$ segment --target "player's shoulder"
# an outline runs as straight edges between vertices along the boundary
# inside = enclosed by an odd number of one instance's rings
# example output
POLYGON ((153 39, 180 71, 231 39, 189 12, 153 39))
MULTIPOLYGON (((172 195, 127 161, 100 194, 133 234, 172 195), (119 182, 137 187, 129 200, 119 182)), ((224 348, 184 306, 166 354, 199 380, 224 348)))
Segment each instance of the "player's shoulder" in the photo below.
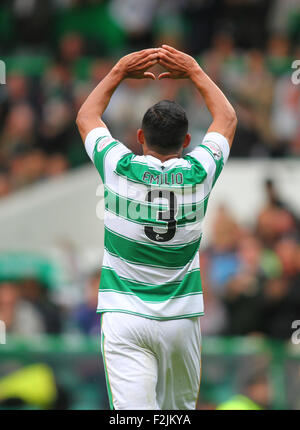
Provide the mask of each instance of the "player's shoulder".
POLYGON ((198 148, 202 148, 209 152, 215 162, 222 160, 225 164, 229 156, 230 148, 227 138, 218 132, 208 132, 204 137, 202 142, 198 148))
POLYGON ((117 145, 118 149, 115 153, 119 155, 126 153, 130 153, 131 151, 117 139, 114 138, 106 127, 98 127, 91 130, 87 135, 85 141, 85 147, 88 154, 92 161, 95 162, 96 155, 102 156, 104 155, 117 145))
POLYGON ((208 132, 204 137, 201 143, 192 150, 186 157, 191 159, 205 170, 206 174, 206 180, 210 185, 211 188, 216 181, 220 174, 229 156, 230 149, 228 141, 223 135, 217 132, 208 132))
POLYGON ((192 150, 188 155, 189 156, 201 163, 206 170, 214 170, 225 164, 229 156, 230 149, 229 144, 226 138, 221 134, 217 132, 208 132, 204 137, 201 143, 192 150))

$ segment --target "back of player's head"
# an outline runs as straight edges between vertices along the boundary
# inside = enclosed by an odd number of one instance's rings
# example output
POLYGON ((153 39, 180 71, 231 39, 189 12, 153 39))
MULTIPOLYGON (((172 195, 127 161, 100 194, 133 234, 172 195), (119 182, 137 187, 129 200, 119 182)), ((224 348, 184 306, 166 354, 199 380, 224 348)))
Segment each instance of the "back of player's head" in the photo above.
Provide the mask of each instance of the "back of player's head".
POLYGON ((142 126, 147 146, 154 149, 159 153, 166 154, 171 153, 175 150, 179 149, 183 144, 188 130, 188 121, 185 110, 177 103, 174 101, 164 100, 157 103, 148 109, 143 117, 142 126))

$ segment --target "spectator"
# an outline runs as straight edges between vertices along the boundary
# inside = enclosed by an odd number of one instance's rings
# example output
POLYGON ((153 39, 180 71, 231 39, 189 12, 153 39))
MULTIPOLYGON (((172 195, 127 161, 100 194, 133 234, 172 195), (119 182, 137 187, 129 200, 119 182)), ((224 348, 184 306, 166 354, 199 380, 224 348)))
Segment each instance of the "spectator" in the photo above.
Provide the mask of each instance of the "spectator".
POLYGON ((30 302, 22 298, 19 286, 15 283, 7 281, 2 281, 0 284, 0 319, 5 322, 7 333, 11 333, 16 335, 34 337, 35 335, 39 335, 45 332, 45 326, 41 315, 30 302))
MULTIPOLYGON (((238 113, 239 123, 236 135, 239 145, 233 145, 231 157, 268 157, 291 156, 300 154, 299 101, 299 88, 290 81, 291 54, 297 59, 297 8, 294 0, 285 5, 280 0, 270 7, 269 2, 222 2, 215 14, 216 0, 206 2, 174 0, 159 1, 113 0, 106 2, 54 2, 41 9, 37 0, 23 7, 19 1, 7 2, 14 26, 18 31, 14 33, 8 62, 7 85, 0 86, 0 168, 7 173, 1 177, 2 196, 48 176, 54 176, 88 161, 74 125, 76 112, 91 89, 108 71, 115 60, 114 55, 168 41, 196 56, 212 78, 226 90, 238 113), (49 36, 38 37, 40 26, 49 26, 49 36), (27 165, 36 161, 39 166, 31 170, 27 165), (51 166, 43 162, 43 156, 49 157, 51 166), (41 150, 25 157, 25 151, 41 150), (22 28, 24 23, 31 24, 29 29, 22 28), (241 24, 246 16, 247 26, 241 24), (36 20, 42 10, 41 20, 36 20), (269 37, 265 46, 267 29, 269 37)), ((167 82, 159 83, 126 81, 117 90, 105 115, 105 119, 114 134, 122 139, 137 154, 140 150, 136 143, 136 129, 141 120, 139 113, 161 98, 177 99, 187 109, 194 144, 200 140, 207 129, 210 119, 208 111, 203 108, 202 98, 190 88, 187 82, 167 82)))
POLYGON ((88 279, 85 295, 85 300, 75 311, 74 316, 74 320, 75 324, 84 334, 95 335, 99 335, 100 321, 100 314, 96 313, 97 306, 99 285, 100 278, 98 271, 88 279))
POLYGON ((40 315, 43 322, 44 332, 48 334, 61 334, 63 326, 62 323, 62 317, 61 312, 58 306, 53 303, 50 299, 47 285, 43 284, 36 279, 25 279, 21 282, 20 286, 22 293, 22 297, 31 304, 40 315))
POLYGON ((296 284, 286 278, 282 277, 281 278, 271 279, 265 284, 264 289, 263 304, 261 314, 261 331, 267 336, 271 338, 284 339, 290 339, 292 332, 291 325, 293 321, 297 320, 299 317, 300 295, 299 290, 299 277, 296 284))

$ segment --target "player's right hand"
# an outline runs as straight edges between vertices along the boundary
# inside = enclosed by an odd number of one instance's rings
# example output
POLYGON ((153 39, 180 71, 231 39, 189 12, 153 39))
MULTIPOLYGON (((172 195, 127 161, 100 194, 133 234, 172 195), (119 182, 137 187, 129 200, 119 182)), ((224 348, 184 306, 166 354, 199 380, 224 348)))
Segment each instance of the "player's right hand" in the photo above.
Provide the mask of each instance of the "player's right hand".
POLYGON ((179 79, 190 78, 191 74, 200 70, 200 67, 194 58, 170 46, 166 45, 162 45, 158 52, 159 61, 158 59, 159 64, 165 68, 168 72, 161 73, 158 78, 159 79, 169 78, 174 79, 179 79))
POLYGON ((155 74, 146 71, 151 67, 158 63, 158 48, 153 48, 151 49, 147 49, 131 53, 121 58, 116 65, 115 68, 117 70, 122 74, 123 79, 127 78, 136 79, 150 78, 155 80, 155 74))

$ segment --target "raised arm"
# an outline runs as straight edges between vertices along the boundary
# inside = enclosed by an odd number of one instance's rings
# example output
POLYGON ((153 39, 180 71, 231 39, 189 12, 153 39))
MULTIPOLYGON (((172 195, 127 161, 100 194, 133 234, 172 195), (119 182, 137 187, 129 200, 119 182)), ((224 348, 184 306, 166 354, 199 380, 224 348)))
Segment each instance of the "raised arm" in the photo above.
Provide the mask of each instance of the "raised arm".
POLYGON ((159 79, 169 78, 178 79, 188 78, 193 82, 203 97, 207 107, 212 115, 213 120, 207 132, 217 132, 226 137, 231 147, 237 124, 237 118, 233 108, 223 93, 201 68, 194 58, 167 45, 163 45, 159 50, 159 63, 168 71, 159 75, 159 79))
POLYGON ((83 141, 84 142, 87 135, 92 129, 99 127, 106 127, 105 123, 102 120, 102 116, 107 107, 114 92, 123 79, 128 78, 140 79, 145 78, 156 79, 152 72, 145 72, 152 66, 158 62, 158 49, 148 49, 146 50, 138 51, 121 58, 108 74, 97 86, 91 93, 81 107, 76 118, 76 123, 83 141))

